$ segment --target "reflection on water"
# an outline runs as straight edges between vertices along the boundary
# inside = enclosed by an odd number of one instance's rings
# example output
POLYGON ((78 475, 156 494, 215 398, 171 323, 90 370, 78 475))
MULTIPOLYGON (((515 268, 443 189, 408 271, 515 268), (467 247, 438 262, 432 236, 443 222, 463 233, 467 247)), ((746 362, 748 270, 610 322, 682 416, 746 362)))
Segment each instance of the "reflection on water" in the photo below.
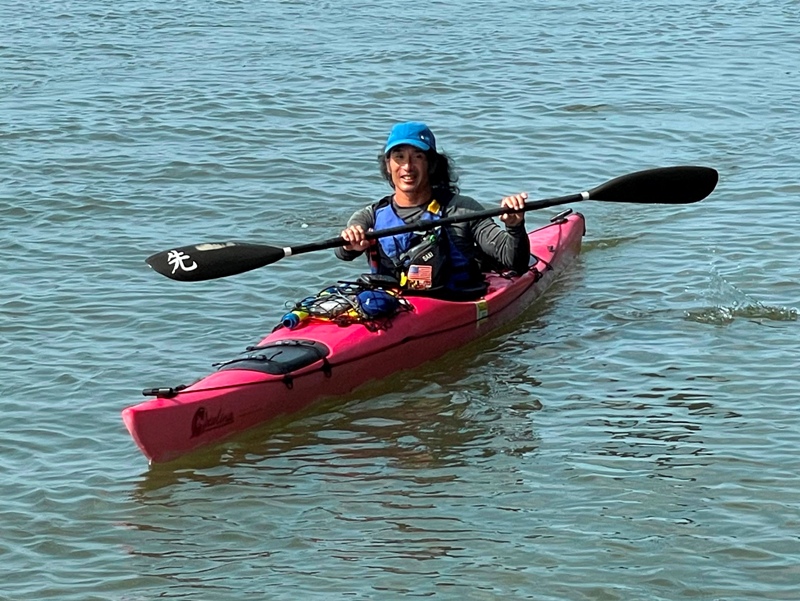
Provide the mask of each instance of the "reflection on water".
POLYGON ((651 393, 633 395, 638 398, 629 402, 619 401, 601 403, 604 409, 600 412, 610 417, 588 425, 601 429, 608 437, 599 454, 625 458, 652 459, 653 476, 673 477, 669 471, 677 462, 682 467, 692 466, 699 467, 708 464, 702 458, 711 453, 703 439, 701 421, 691 422, 691 410, 684 412, 679 410, 690 408, 682 403, 672 403, 665 406, 655 401, 666 398, 662 391, 655 391, 651 393), (643 402, 641 398, 652 399, 653 403, 643 402))

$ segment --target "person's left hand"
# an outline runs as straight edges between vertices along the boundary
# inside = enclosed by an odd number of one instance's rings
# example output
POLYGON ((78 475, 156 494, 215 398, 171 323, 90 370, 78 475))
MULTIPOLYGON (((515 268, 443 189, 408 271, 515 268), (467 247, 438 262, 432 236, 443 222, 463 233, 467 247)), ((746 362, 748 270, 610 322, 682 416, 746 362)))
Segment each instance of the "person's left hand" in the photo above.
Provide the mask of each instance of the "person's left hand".
MULTIPOLYGON (((525 191, 520 193, 508 196, 502 199, 501 206, 513 209, 523 209, 528 195, 525 191)), ((505 213, 500 216, 500 220, 508 227, 513 227, 521 225, 524 221, 524 212, 515 212, 513 213, 505 213)))

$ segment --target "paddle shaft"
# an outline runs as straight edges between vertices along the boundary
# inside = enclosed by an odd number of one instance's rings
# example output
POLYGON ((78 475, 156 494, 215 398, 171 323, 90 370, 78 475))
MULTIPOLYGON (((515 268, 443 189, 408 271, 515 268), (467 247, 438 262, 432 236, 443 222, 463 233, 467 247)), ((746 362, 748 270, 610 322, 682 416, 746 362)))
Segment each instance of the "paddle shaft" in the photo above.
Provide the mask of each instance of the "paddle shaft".
MULTIPOLYGON (((428 231, 443 226, 494 217, 513 212, 526 212, 580 201, 588 198, 588 192, 555 198, 526 202, 524 209, 514 210, 503 207, 466 214, 440 218, 435 220, 425 220, 402 226, 398 226, 377 231, 368 231, 364 236, 370 240, 413 232, 428 231)), ((284 256, 290 256, 344 246, 349 243, 341 236, 322 241, 283 248, 284 256)))

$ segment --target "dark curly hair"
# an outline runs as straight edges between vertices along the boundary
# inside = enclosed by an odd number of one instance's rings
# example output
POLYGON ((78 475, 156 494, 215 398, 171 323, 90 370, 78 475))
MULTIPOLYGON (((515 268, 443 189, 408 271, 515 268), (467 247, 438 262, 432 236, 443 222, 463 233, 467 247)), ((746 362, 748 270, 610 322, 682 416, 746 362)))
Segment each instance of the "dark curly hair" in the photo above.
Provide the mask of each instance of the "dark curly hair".
MULTIPOLYGON (((431 150, 425 153, 427 159, 429 180, 434 191, 446 191, 454 195, 458 194, 461 191, 457 184, 458 178, 453 160, 448 155, 431 150)), ((383 178, 394 188, 391 175, 386 164, 386 156, 382 151, 378 156, 378 161, 380 172, 383 178)))

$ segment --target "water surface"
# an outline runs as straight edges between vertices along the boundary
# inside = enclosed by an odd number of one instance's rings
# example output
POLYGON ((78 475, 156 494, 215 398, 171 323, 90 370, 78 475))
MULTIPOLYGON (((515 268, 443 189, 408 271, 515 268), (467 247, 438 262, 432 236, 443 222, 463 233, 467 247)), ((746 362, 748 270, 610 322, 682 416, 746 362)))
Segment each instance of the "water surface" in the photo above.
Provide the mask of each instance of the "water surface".
MULTIPOLYGON (((800 587, 797 377, 797 168, 800 33, 795 2, 487 2, 476 0, 422 3, 193 0, 173 5, 142 0, 114 4, 79 1, 23 5, 1 1, 0 169, 0 357, 3 363, 0 451, 1 599, 397 599, 788 600, 800 587), (237 277, 189 285, 165 280, 145 267, 145 256, 176 245, 232 239, 290 245, 333 237, 353 210, 385 194, 374 161, 392 122, 425 119, 460 167, 462 191, 489 205, 520 189, 538 198, 574 193, 638 169, 681 164, 704 164, 720 170, 720 185, 703 203, 679 206, 580 204, 589 225, 582 258, 514 328, 304 414, 164 466, 149 468, 122 426, 120 409, 139 401, 141 388, 193 381, 273 328, 285 305, 361 268, 339 264, 330 253, 313 253, 237 277)), ((529 215, 530 227, 546 222, 552 211, 529 215)))

